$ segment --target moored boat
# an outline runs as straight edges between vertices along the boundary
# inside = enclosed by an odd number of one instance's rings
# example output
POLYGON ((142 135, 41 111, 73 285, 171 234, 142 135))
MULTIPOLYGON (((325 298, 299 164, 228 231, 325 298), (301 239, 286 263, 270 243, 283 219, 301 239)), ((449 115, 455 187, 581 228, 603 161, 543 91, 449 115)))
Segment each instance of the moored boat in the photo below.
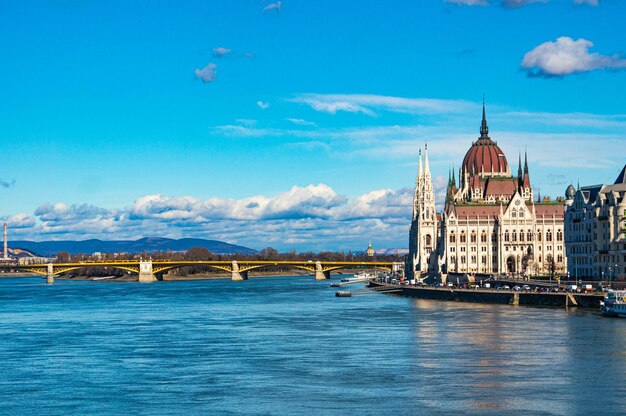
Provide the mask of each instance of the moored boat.
POLYGON ((609 290, 601 303, 600 310, 603 315, 608 316, 626 317, 626 300, 625 302, 626 291, 619 291, 609 290))

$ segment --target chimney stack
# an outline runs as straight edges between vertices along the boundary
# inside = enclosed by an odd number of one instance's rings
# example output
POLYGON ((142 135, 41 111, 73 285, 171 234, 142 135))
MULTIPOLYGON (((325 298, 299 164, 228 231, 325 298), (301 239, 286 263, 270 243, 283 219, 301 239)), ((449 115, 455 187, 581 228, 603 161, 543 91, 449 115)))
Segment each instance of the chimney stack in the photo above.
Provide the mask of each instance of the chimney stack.
POLYGON ((5 260, 8 259, 8 251, 7 232, 7 223, 4 223, 4 258, 5 260))

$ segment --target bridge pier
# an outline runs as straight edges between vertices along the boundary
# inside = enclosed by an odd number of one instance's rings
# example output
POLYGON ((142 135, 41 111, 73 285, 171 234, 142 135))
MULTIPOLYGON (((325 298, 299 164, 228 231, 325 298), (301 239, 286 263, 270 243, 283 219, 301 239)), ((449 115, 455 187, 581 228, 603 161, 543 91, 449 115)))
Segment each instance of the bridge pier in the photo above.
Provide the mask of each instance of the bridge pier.
POLYGON ((320 261, 317 261, 316 264, 315 276, 315 280, 323 280, 330 279, 330 271, 324 271, 323 269, 320 261))
POLYGON ((47 272, 46 283, 49 284, 53 284, 54 282, 54 268, 52 263, 48 263, 47 268, 47 272))
POLYGON ((248 280, 248 273, 247 271, 241 272, 240 273, 239 266, 236 260, 232 260, 231 273, 231 281, 239 281, 248 280))
POLYGON ((153 282, 157 280, 153 273, 152 262, 151 260, 145 261, 140 259, 138 282, 145 283, 153 282))

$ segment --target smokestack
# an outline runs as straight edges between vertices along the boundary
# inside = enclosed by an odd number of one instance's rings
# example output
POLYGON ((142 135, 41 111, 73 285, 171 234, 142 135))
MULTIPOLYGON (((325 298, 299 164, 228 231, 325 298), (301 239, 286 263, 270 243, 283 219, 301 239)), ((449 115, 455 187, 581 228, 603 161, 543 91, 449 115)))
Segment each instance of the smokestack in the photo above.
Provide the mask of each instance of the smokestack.
POLYGON ((4 223, 4 258, 5 260, 8 259, 8 251, 7 232, 7 223, 4 223))

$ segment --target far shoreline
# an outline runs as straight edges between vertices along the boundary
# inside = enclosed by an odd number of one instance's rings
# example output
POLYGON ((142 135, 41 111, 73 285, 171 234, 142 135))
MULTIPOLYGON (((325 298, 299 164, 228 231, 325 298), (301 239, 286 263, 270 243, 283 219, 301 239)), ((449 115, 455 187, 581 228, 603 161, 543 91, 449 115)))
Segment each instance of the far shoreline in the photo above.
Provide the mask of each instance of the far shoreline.
MULTIPOLYGON (((208 280, 231 279, 230 273, 224 272, 203 273, 180 276, 166 273, 161 281, 187 281, 208 280)), ((137 275, 113 276, 79 276, 69 277, 61 275, 62 276, 55 276, 55 280, 107 282, 109 281, 118 282, 137 282, 137 275)), ((290 270, 288 271, 263 271, 253 272, 249 274, 249 279, 276 277, 313 277, 313 273, 290 270)), ((44 279, 46 277, 33 273, 29 273, 15 272, 13 273, 0 273, 0 278, 31 277, 38 277, 44 279)), ((363 271, 365 269, 358 269, 354 270, 344 270, 335 272, 331 276, 331 280, 333 275, 339 276, 350 275, 363 271)))

